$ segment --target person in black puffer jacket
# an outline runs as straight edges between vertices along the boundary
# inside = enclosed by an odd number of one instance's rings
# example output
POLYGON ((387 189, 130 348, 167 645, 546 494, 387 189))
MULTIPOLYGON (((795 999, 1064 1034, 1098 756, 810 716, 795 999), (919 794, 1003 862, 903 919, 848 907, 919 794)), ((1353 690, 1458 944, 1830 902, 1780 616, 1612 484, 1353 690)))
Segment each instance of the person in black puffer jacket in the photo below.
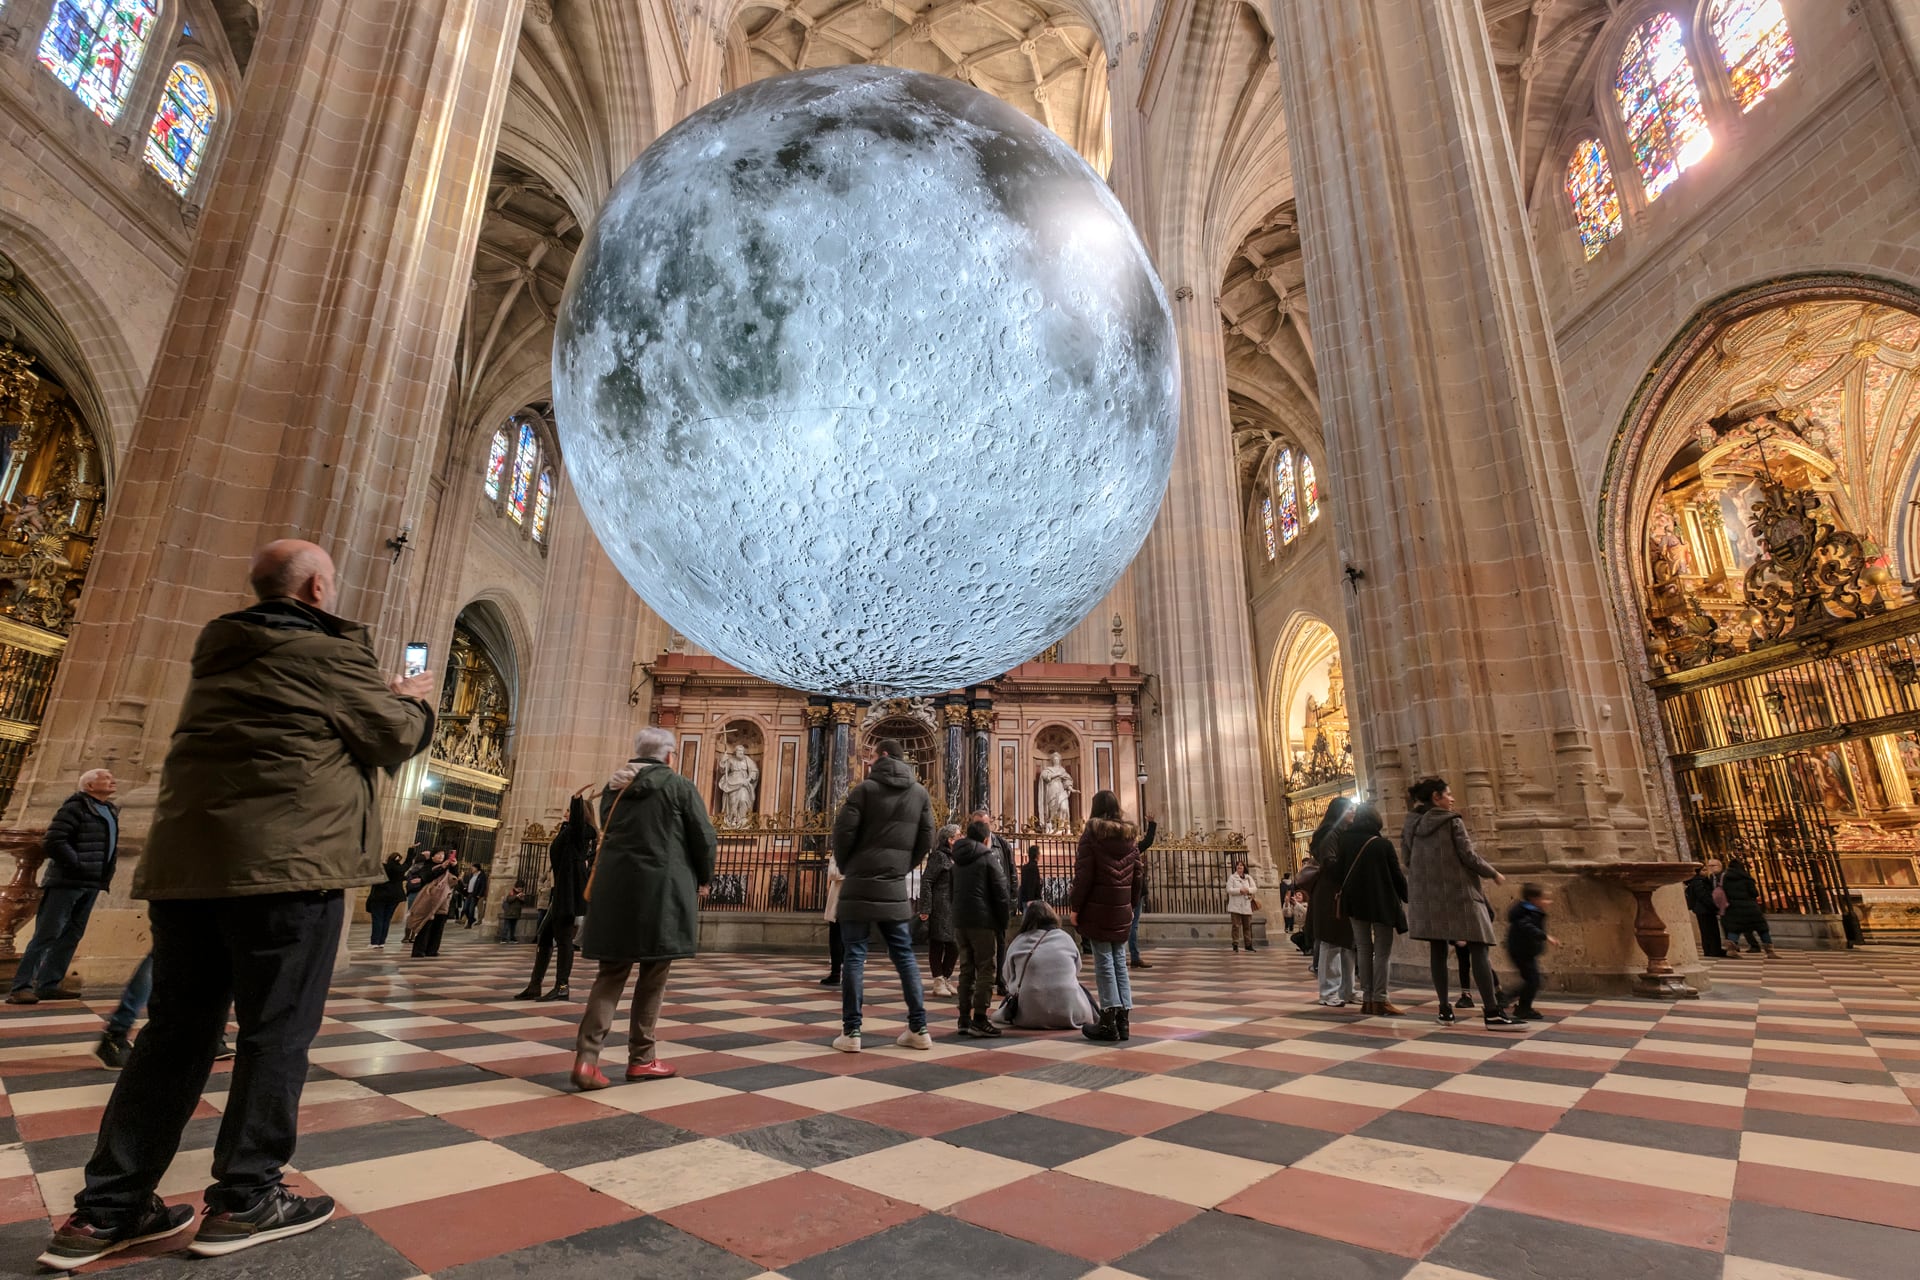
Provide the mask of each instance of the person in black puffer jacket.
POLYGON ((922 986, 912 940, 907 877, 931 852, 935 834, 930 797, 905 758, 905 745, 890 737, 877 743, 878 754, 866 780, 851 788, 835 819, 832 832, 833 860, 844 876, 835 909, 845 951, 842 966, 843 1034, 832 1043, 841 1052, 860 1052, 864 969, 871 930, 879 930, 901 982, 909 1027, 896 1041, 901 1047, 930 1050, 922 986))
POLYGON ((65 800, 48 826, 42 843, 46 854, 44 891, 31 940, 17 970, 7 1003, 32 1004, 45 1000, 75 1000, 82 994, 61 985, 74 952, 83 936, 98 896, 110 887, 117 860, 118 810, 110 801, 116 792, 116 780, 107 769, 94 769, 81 776, 79 790, 65 800))
POLYGON ((991 832, 986 822, 976 819, 969 826, 966 838, 955 843, 953 850, 953 919, 960 952, 959 1033, 964 1037, 994 1037, 1001 1033, 988 1018, 997 945, 1010 911, 1010 894, 1002 862, 990 842, 991 832))
POLYGON ((570 978, 575 951, 575 931, 578 920, 586 914, 586 892, 597 850, 598 834, 583 793, 590 787, 572 796, 569 803, 568 816, 558 827, 548 850, 552 880, 548 907, 537 929, 535 963, 528 985, 514 999, 550 1002, 570 999, 570 978), (555 987, 543 994, 541 988, 551 959, 556 967, 555 987))

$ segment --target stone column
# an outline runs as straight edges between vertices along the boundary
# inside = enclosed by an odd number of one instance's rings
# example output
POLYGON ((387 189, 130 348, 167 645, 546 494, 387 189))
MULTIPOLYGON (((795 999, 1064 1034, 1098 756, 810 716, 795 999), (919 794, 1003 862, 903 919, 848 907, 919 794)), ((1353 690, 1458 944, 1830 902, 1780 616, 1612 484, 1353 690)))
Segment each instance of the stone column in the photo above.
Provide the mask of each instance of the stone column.
POLYGON ((265 15, 245 85, 229 116, 235 135, 208 193, 196 240, 131 438, 30 773, 18 791, 13 813, 43 818, 83 767, 109 765, 123 781, 125 848, 136 853, 151 819, 155 783, 188 678, 191 649, 205 620, 246 603, 247 558, 261 542, 297 534, 329 548, 341 572, 340 612, 373 624, 381 659, 396 669, 413 605, 406 557, 393 558, 386 542, 421 511, 481 218, 486 184, 520 26, 521 0, 482 5, 475 0, 276 0, 265 15))
POLYGON ((805 788, 805 813, 810 816, 822 813, 826 810, 827 775, 827 726, 830 714, 830 706, 816 699, 811 699, 805 711, 808 729, 807 734, 805 788))
POLYGON ((990 734, 994 724, 995 715, 990 702, 979 701, 968 715, 972 727, 971 760, 971 787, 968 811, 992 808, 992 788, 991 783, 992 751, 990 734))
POLYGON ((958 821, 965 792, 966 762, 965 728, 967 719, 967 710, 963 701, 954 700, 943 703, 941 709, 944 731, 944 800, 948 813, 948 822, 958 821))
POLYGON ((1584 875, 1579 864, 1654 858, 1672 847, 1645 785, 1649 767, 1628 706, 1629 678, 1609 619, 1594 537, 1579 495, 1557 362, 1478 0, 1274 0, 1276 41, 1300 208, 1341 556, 1364 575, 1348 593, 1348 689, 1370 783, 1396 829, 1404 785, 1417 774, 1437 771, 1451 780, 1482 852, 1511 872, 1563 874, 1555 929, 1569 944, 1555 955, 1561 978, 1606 985, 1638 967, 1629 895, 1584 875))
POLYGON ((852 726, 860 711, 859 704, 851 702, 833 702, 830 708, 832 723, 829 818, 836 814, 852 784, 854 770, 852 726))

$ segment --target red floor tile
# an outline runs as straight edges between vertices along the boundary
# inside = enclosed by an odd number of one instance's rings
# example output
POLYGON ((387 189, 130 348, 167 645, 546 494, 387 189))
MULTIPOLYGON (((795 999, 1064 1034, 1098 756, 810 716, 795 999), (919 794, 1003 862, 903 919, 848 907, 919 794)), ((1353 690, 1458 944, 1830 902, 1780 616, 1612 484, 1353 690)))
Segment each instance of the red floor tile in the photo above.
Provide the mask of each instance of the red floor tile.
POLYGON ((1920 1196, 1912 1186, 1769 1166, 1741 1163, 1736 1176, 1735 1199, 1826 1216, 1920 1231, 1920 1196))
POLYGON ((1199 1213, 1194 1206, 1049 1171, 953 1205, 945 1213, 964 1221, 1097 1263, 1109 1262, 1147 1243, 1199 1213))
POLYGON ((1430 1090, 1396 1110, 1543 1132, 1550 1131, 1565 1113, 1565 1108, 1544 1105, 1515 1103, 1472 1095, 1430 1090))
POLYGON ((639 1211, 562 1174, 557 1173, 366 1214, 361 1221, 404 1255, 423 1272, 429 1273, 640 1216, 639 1211))
POLYGON ((1647 1119, 1702 1125, 1737 1130, 1743 1128, 1744 1108, 1609 1091, 1592 1090, 1576 1104, 1576 1109, 1647 1119))
POLYGON ((15 1121, 21 1138, 26 1141, 38 1141, 87 1133, 97 1133, 104 1111, 104 1105, 18 1116, 15 1121))
POLYGON ((1805 1093, 1788 1093, 1749 1089, 1746 1098, 1747 1107, 1772 1111, 1903 1125, 1920 1124, 1920 1113, 1910 1104, 1826 1097, 1805 1093))
POLYGON ((31 1175, 0 1179, 0 1224, 8 1224, 48 1217, 48 1212, 40 1196, 37 1179, 31 1175))
POLYGON ((384 1096, 368 1098, 359 1098, 303 1106, 299 1112, 298 1127, 300 1133, 317 1133, 416 1117, 419 1113, 412 1108, 384 1096))
POLYGON ((932 1137, 960 1128, 1000 1118, 1010 1113, 1004 1110, 969 1101, 931 1094, 890 1099, 846 1110, 839 1114, 924 1137, 932 1137))
POLYGON ((1483 1199, 1481 1205, 1511 1210, 1603 1230, 1697 1248, 1725 1249, 1730 1201, 1534 1166, 1515 1166, 1483 1199))
POLYGON ((1416 1259, 1437 1244, 1473 1206, 1463 1202, 1424 1195, 1289 1167, 1220 1204, 1220 1210, 1291 1229, 1416 1259))
POLYGON ((784 1101, 755 1094, 741 1094, 654 1111, 649 1114, 657 1121, 711 1137, 718 1136, 801 1118, 818 1113, 810 1109, 784 1101))
POLYGON ((480 1137, 490 1139, 616 1116, 621 1113, 578 1094, 564 1094, 556 1096, 447 1113, 446 1119, 480 1137))
POLYGON ((746 1189, 671 1208, 657 1215, 661 1220, 774 1270, 866 1237, 921 1216, 925 1210, 812 1172, 802 1172, 746 1189))
POLYGON ((1104 1093, 1095 1092, 1083 1094, 1033 1109, 1031 1114, 1135 1136, 1145 1135, 1200 1114, 1197 1110, 1104 1093))

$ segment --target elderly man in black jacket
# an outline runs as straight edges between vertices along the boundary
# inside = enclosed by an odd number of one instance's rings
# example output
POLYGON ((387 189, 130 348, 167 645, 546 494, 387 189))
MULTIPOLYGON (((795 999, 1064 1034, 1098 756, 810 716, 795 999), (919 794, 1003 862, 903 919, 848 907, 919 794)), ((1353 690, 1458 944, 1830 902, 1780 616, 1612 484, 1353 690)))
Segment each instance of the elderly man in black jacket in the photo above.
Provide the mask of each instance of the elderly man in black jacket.
POLYGON ((111 803, 117 783, 108 769, 93 769, 81 776, 78 790, 66 799, 50 822, 43 840, 46 858, 43 896, 36 918, 34 934, 16 972, 8 1004, 34 1004, 44 1000, 77 1000, 82 994, 61 985, 99 894, 110 887, 117 859, 118 809, 111 803))
POLYGON ((907 875, 924 861, 933 846, 934 832, 930 797, 917 780, 900 741, 885 738, 877 744, 878 756, 866 780, 851 789, 834 822, 832 841, 835 863, 844 875, 836 910, 845 952, 842 966, 843 1034, 832 1043, 841 1052, 861 1051, 863 977, 871 926, 879 930, 899 976, 908 1010, 908 1028, 895 1042, 903 1048, 931 1049, 920 977, 913 948, 907 875))

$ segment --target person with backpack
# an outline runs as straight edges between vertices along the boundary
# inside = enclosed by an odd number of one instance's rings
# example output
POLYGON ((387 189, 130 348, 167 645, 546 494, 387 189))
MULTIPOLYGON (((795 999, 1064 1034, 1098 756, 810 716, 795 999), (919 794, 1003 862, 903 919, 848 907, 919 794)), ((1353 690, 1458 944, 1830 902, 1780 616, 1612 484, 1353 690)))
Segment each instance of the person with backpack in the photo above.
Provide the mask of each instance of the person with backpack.
POLYGON ((952 899, 953 931, 959 947, 959 1034, 963 1037, 997 1037, 1002 1033, 987 1018, 995 985, 993 968, 1005 922, 1010 914, 1010 895, 1002 863, 991 842, 991 829, 977 818, 970 823, 965 838, 955 842, 952 852, 952 899))

